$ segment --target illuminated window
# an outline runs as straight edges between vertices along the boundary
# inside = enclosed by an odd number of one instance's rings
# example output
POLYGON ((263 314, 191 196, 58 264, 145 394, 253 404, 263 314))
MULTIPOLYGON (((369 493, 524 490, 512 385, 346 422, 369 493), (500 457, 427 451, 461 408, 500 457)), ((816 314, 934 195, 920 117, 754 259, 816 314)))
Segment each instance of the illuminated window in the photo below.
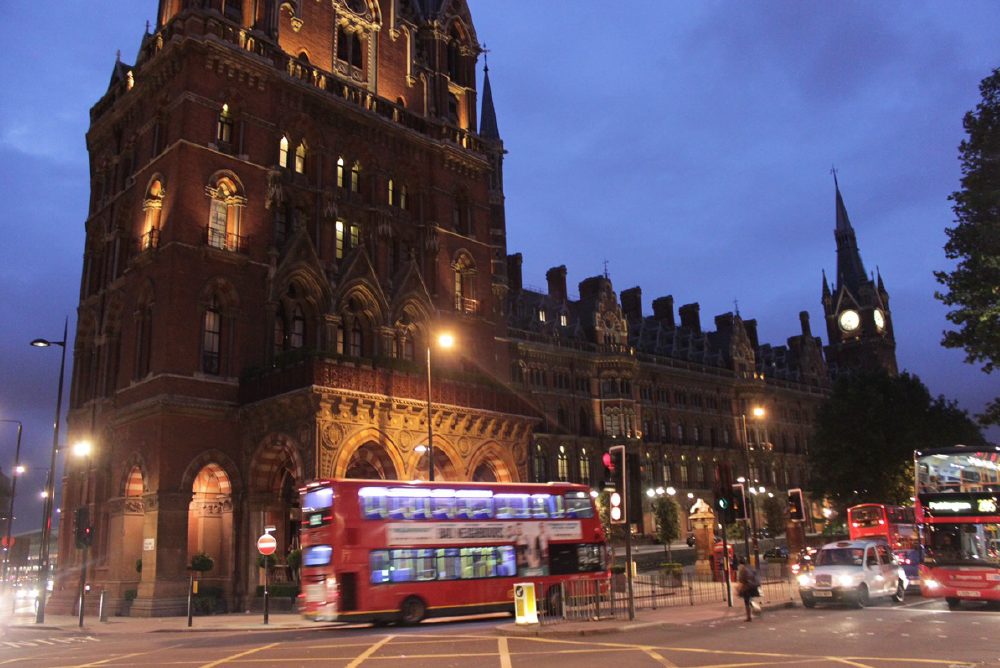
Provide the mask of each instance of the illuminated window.
POLYGON ((228 104, 223 104, 222 109, 217 120, 217 134, 216 139, 218 143, 228 145, 231 141, 232 137, 233 121, 229 109, 228 104))
POLYGON ((361 166, 359 162, 355 161, 352 165, 351 170, 351 192, 358 193, 360 192, 360 182, 361 166))
POLYGON ((227 177, 221 177, 214 186, 206 189, 210 197, 210 212, 207 230, 207 242, 210 246, 221 249, 234 251, 238 250, 242 251, 242 239, 239 234, 241 213, 246 200, 238 194, 235 184, 227 177))
POLYGON ((144 218, 142 233, 140 237, 140 249, 145 250, 158 247, 161 212, 165 193, 160 179, 154 179, 150 184, 143 202, 144 218))
POLYGON ((303 174, 305 170, 305 165, 306 149, 304 144, 300 143, 296 148, 295 157, 295 173, 303 174))
POLYGON ((345 222, 337 219, 335 229, 335 257, 339 259, 343 258, 344 252, 345 222))
POLYGON ((679 471, 680 477, 680 483, 684 485, 688 484, 689 472, 687 457, 682 455, 679 471))
POLYGON ((543 308, 539 308, 537 314, 538 321, 543 323, 546 322, 546 316, 545 312, 543 308))
POLYGON ((669 459, 664 455, 662 462, 661 469, 662 475, 662 479, 664 483, 668 483, 672 482, 673 477, 672 472, 672 467, 669 459))
POLYGON ((565 446, 560 445, 557 457, 557 476, 560 481, 567 481, 569 477, 568 454, 567 456, 565 446))
POLYGON ((360 244, 360 228, 357 224, 352 224, 349 229, 350 233, 350 242, 351 248, 357 248, 360 244))
POLYGON ((475 287, 474 282, 475 268, 470 257, 464 254, 459 257, 453 266, 454 276, 454 294, 455 310, 464 313, 475 313, 478 305, 475 296, 475 287))
POLYGON ((560 326, 565 327, 568 325, 568 316, 565 314, 560 314, 560 326))
POLYGON ((286 169, 288 166, 289 142, 286 136, 282 136, 279 143, 279 166, 286 169))
POLYGON ((218 375, 220 371, 221 325, 221 315, 217 298, 213 297, 212 302, 205 311, 203 321, 202 351, 202 371, 207 374, 218 375))
POLYGON ((590 461, 586 448, 581 448, 579 455, 578 462, 580 477, 580 482, 584 484, 590 484, 590 461))
POLYGON ((388 204, 394 207, 395 203, 394 183, 393 179, 390 178, 388 181, 388 204))
POLYGON ((343 323, 340 323, 337 328, 337 334, 336 351, 338 355, 343 355, 345 350, 345 342, 346 332, 343 323))
POLYGON ((548 482, 548 465, 542 445, 540 443, 535 446, 532 458, 532 466, 534 482, 548 482))
POLYGON ((399 188, 399 200, 398 207, 406 211, 407 207, 407 188, 405 184, 402 184, 399 188))
POLYGON ((345 188, 345 163, 343 157, 338 157, 336 171, 336 180, 338 188, 345 188))

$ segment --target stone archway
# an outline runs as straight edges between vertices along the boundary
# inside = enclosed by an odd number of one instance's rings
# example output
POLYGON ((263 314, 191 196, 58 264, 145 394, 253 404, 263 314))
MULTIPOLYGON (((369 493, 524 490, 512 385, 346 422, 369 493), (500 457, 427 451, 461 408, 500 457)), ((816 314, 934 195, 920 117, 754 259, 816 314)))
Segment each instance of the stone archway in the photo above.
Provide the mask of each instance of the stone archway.
POLYGON ((233 567, 234 534, 231 478, 219 463, 210 462, 202 467, 194 477, 191 488, 192 495, 188 510, 187 545, 187 563, 196 554, 207 553, 215 562, 213 569, 207 573, 203 579, 227 582, 233 567))
MULTIPOLYGON (((299 547, 300 506, 298 489, 304 482, 304 469, 299 449, 293 439, 283 434, 271 434, 263 440, 252 457, 249 470, 250 516, 250 540, 264 533, 265 527, 275 527, 271 533, 277 541, 276 556, 281 566, 273 571, 276 581, 291 579, 292 575, 284 566, 284 560, 289 551, 299 547)), ((251 585, 262 576, 252 564, 250 568, 251 585)))
POLYGON ((487 482, 518 482, 517 467, 512 454, 495 442, 487 442, 476 449, 467 469, 469 480, 487 482))
POLYGON ((393 461, 384 445, 373 440, 364 443, 353 452, 344 467, 343 477, 350 478, 392 480, 399 479, 399 474, 393 461))

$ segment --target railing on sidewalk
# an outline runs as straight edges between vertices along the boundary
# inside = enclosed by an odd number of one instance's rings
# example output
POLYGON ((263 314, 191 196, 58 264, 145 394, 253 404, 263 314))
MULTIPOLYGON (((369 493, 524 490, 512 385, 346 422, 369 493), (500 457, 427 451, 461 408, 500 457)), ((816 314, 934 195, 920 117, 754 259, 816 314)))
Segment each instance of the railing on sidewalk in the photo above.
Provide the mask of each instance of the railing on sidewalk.
MULTIPOLYGON (((628 619, 627 579, 625 574, 615 574, 608 578, 594 578, 568 581, 561 584, 559 596, 549 595, 539 601, 539 623, 547 625, 569 622, 592 621, 612 619, 628 619)), ((659 572, 638 574, 633 577, 634 610, 653 610, 670 607, 715 604, 725 605, 727 601, 726 583, 707 574, 698 573, 689 567, 684 573, 669 573, 659 572)), ((775 603, 793 600, 797 591, 784 564, 762 564, 758 572, 761 593, 765 603, 775 603)), ((738 596, 736 582, 731 582, 734 607, 743 605, 738 596)))

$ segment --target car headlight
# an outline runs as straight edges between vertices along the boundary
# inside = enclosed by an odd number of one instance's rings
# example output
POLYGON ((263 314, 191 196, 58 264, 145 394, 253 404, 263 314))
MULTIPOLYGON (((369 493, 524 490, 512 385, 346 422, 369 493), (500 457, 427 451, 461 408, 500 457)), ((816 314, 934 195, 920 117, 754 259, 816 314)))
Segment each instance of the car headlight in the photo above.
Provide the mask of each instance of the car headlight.
POLYGON ((800 586, 805 587, 809 587, 813 586, 814 582, 813 578, 809 575, 804 573, 798 576, 798 582, 800 586))
POLYGON ((846 587, 850 587, 854 585, 856 581, 856 576, 852 575, 844 574, 837 576, 837 583, 841 586, 846 587))
POLYGON ((931 589, 935 589, 941 585, 935 580, 927 578, 922 580, 922 584, 926 586, 927 588, 931 589))

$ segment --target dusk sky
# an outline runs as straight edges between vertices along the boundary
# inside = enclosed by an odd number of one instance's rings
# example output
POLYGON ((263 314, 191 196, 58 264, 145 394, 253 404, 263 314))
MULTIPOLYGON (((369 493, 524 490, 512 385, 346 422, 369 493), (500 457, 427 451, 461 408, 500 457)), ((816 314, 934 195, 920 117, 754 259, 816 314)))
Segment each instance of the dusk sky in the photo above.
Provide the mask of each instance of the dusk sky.
MULTIPOLYGON (((524 253, 524 285, 544 287, 547 268, 566 264, 571 295, 580 281, 607 269, 616 291, 641 285, 646 313, 655 297, 672 294, 677 305, 699 301, 704 327, 738 301, 742 317, 757 319, 761 342, 779 346, 799 331, 798 312, 808 310, 814 333, 827 342, 820 298, 822 269, 833 279, 835 267, 833 165, 867 271, 880 270, 890 297, 900 368, 918 375, 929 388, 975 413, 1000 392, 1000 380, 964 363, 964 353, 938 345, 947 323, 932 271, 949 268, 942 248, 954 219, 947 196, 959 187, 958 143, 963 139, 962 116, 979 102, 978 83, 1000 64, 1000 2, 666 2, 600 3, 557 0, 469 0, 479 42, 486 42, 499 130, 509 152, 504 166, 509 252, 524 253)), ((0 248, 0 303, 7 318, 0 333, 0 418, 25 422, 22 458, 32 471, 19 483, 16 531, 40 527, 42 490, 51 446, 60 350, 28 347, 33 338, 60 339, 66 315, 74 332, 89 186, 85 140, 90 108, 106 90, 117 50, 132 64, 147 20, 155 21, 156 0, 41 0, 6 4, 0 35, 9 57, 0 60, 0 201, 6 241, 0 248)), ((9 475, 14 457, 16 426, 0 423, 0 470, 9 475)), ((63 411, 65 418, 73 346, 70 340, 63 411)), ((1000 429, 987 434, 1000 442, 1000 429)))

